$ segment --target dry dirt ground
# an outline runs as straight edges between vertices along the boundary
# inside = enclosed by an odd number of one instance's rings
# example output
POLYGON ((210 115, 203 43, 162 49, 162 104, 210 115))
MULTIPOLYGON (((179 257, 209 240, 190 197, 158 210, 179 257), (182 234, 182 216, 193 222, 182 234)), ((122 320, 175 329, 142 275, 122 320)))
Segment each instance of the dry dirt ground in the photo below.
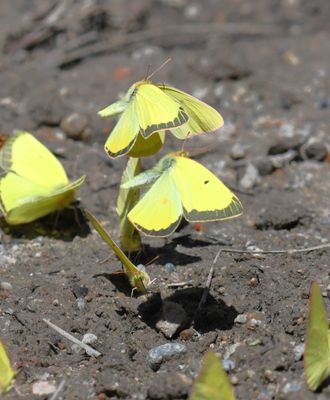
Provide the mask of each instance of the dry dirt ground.
MULTIPOLYGON (((146 268, 155 282, 147 296, 131 297, 129 288, 116 272, 121 264, 80 215, 80 226, 76 223, 73 210, 62 212, 57 225, 53 215, 31 224, 11 229, 2 222, 0 257, 0 334, 19 373, 14 388, 4 399, 48 399, 47 395, 36 395, 37 383, 43 381, 56 387, 65 380, 59 399, 186 399, 204 353, 212 347, 224 358, 238 400, 311 399, 330 399, 330 385, 315 393, 309 392, 304 381, 302 351, 305 334, 309 286, 314 279, 320 283, 329 315, 329 248, 303 252, 278 254, 222 253, 216 265, 211 289, 204 308, 196 313, 209 270, 219 249, 299 249, 327 244, 329 240, 330 214, 329 124, 330 120, 330 4, 328 0, 210 0, 201 2, 184 0, 116 0, 110 1, 84 0, 2 0, 0 10, 0 130, 6 134, 17 128, 31 131, 60 158, 72 179, 87 174, 86 184, 79 191, 80 207, 88 206, 117 240, 119 231, 115 209, 119 178, 126 159, 110 160, 103 150, 103 144, 115 121, 102 121, 95 112, 113 101, 134 82, 145 77, 148 66, 154 69, 170 56, 173 61, 157 74, 155 80, 169 83, 202 99, 220 110, 227 123, 217 132, 188 140, 184 147, 198 154, 198 160, 212 170, 237 193, 244 206, 244 215, 234 220, 205 224, 200 231, 188 224, 167 240, 144 238, 143 263, 159 257, 146 268), (163 363, 157 371, 150 369, 148 351, 159 344, 178 342, 186 345, 186 352, 163 363), (103 354, 99 358, 90 357, 43 322, 44 317, 80 339, 87 333, 97 335, 93 347, 103 354), (181 327, 172 338, 166 337, 158 325, 164 305, 175 312, 168 319, 179 317, 181 327), (187 282, 181 286, 167 287, 177 282, 187 282)), ((169 134, 163 152, 180 149, 182 145, 169 134)), ((155 158, 143 161, 145 166, 153 165, 155 158)))

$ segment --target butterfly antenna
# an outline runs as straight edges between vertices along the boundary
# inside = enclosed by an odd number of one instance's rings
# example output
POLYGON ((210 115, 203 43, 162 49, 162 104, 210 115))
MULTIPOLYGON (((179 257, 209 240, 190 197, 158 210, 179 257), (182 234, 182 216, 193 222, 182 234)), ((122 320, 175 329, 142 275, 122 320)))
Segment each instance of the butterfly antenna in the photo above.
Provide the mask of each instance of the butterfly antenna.
POLYGON ((169 58, 163 62, 158 68, 149 75, 147 76, 146 80, 152 79, 151 78, 152 76, 159 71, 167 64, 173 59, 169 58))
POLYGON ((144 80, 148 80, 149 78, 149 74, 151 66, 152 65, 148 64, 145 78, 144 80))

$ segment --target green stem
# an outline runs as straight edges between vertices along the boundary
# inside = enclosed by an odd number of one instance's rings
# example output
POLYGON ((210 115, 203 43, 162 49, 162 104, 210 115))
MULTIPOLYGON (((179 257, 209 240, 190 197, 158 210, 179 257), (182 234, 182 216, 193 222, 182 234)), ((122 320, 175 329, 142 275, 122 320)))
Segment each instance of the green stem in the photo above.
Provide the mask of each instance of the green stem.
MULTIPOLYGON (((119 217, 120 231, 120 237, 122 249, 127 252, 135 252, 141 250, 142 244, 140 234, 128 219, 127 216, 129 212, 135 205, 138 202, 140 194, 140 189, 135 188, 127 189, 122 189, 120 186, 117 203, 117 212, 119 217)), ((129 158, 127 165, 122 175, 121 181, 121 185, 140 173, 141 171, 141 158, 129 158)))

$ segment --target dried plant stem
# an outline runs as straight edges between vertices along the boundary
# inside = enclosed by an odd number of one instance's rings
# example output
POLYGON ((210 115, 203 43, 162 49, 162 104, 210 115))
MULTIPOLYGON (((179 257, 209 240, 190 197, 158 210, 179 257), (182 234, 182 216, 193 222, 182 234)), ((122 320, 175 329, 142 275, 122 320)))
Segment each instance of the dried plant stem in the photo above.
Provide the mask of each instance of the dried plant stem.
POLYGON ((330 248, 330 243, 325 244, 313 246, 299 249, 295 248, 290 249, 268 250, 254 250, 231 248, 226 248, 220 250, 223 252, 233 253, 252 254, 290 254, 307 252, 314 251, 327 248, 330 248))
POLYGON ((56 331, 67 339, 78 345, 85 350, 88 355, 97 357, 101 355, 101 353, 97 351, 90 346, 77 339, 73 336, 59 327, 54 324, 47 319, 42 320, 56 331))

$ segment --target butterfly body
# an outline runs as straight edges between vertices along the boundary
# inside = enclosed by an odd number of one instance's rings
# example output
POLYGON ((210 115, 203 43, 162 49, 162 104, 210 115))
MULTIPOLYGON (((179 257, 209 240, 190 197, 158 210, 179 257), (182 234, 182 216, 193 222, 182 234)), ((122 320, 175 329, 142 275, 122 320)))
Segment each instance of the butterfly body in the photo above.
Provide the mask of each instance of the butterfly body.
MULTIPOLYGON (((115 127, 111 133, 105 144, 105 149, 110 156, 115 157, 130 153, 138 138, 142 138, 146 141, 151 139, 151 136, 159 136, 158 143, 158 148, 155 144, 152 150, 159 149, 164 141, 164 132, 169 129, 174 135, 180 139, 184 139, 189 135, 193 135, 214 130, 223 125, 223 120, 219 113, 211 107, 199 100, 175 88, 162 84, 153 83, 149 80, 143 80, 133 84, 126 93, 123 98, 100 111, 99 115, 103 117, 112 117, 120 114, 119 119, 115 127)), ((137 156, 151 155, 151 151, 145 154, 141 145, 137 156)))
POLYGON ((53 154, 41 143, 28 132, 19 131, 8 139, 0 151, 0 208, 5 218, 7 223, 14 225, 27 223, 35 220, 57 210, 64 208, 73 203, 75 196, 75 190, 84 182, 84 177, 70 183, 63 167, 53 154))
POLYGON ((183 216, 190 222, 215 221, 234 217, 242 214, 242 205, 238 199, 216 176, 202 165, 180 153, 172 153, 162 158, 154 168, 138 175, 122 187, 126 188, 153 184, 150 188, 130 212, 127 216, 135 226, 144 233, 151 236, 168 236, 177 228, 183 216))

